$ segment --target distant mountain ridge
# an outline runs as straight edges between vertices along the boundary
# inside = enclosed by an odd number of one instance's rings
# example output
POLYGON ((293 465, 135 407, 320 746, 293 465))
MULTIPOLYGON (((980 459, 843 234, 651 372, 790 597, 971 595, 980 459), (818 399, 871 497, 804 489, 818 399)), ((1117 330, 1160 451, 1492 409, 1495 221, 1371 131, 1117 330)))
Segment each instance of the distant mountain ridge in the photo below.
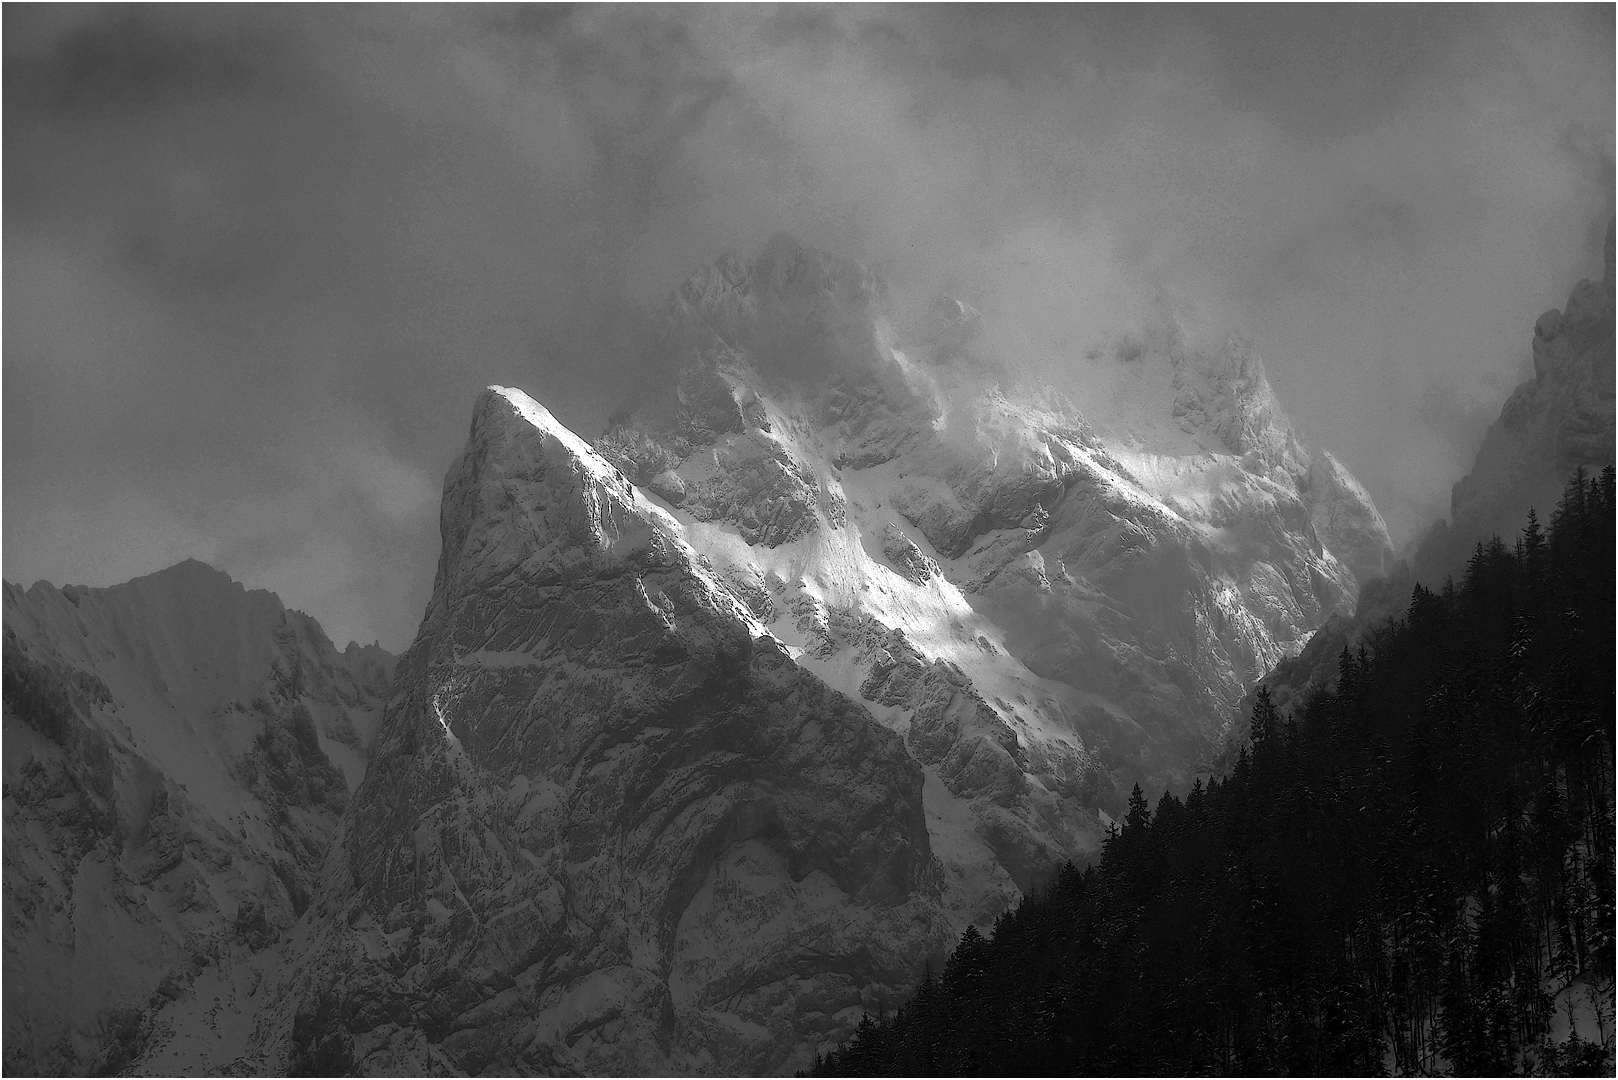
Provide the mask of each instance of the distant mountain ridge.
POLYGON ((217 991, 224 972, 258 954, 297 922, 315 889, 321 861, 364 769, 395 659, 375 646, 336 651, 314 620, 196 561, 189 562, 109 588, 4 585, 5 795, 5 1069, 10 1074, 86 1073, 124 1068, 153 1041, 147 1009, 217 991))
MULTIPOLYGON (((1340 652, 1363 645, 1373 633, 1404 613, 1416 583, 1440 590, 1447 579, 1460 580, 1479 545, 1517 535, 1527 524, 1529 510, 1535 510, 1543 528, 1570 478, 1581 468, 1593 479, 1615 461, 1615 329, 1614 224, 1610 223, 1605 237, 1605 272, 1601 281, 1580 280, 1562 311, 1547 311, 1536 322, 1531 339, 1536 377, 1516 387, 1486 434, 1469 473, 1453 486, 1451 519, 1437 522, 1421 539, 1410 560, 1401 559, 1382 577, 1365 580, 1354 613, 1332 615, 1298 655, 1281 660, 1262 680, 1280 709, 1300 707, 1313 688, 1335 686, 1340 652)), ((1249 715, 1254 699, 1250 693, 1243 703, 1241 716, 1249 715)))
POLYGON ((1494 536, 1510 537, 1523 527, 1529 508, 1537 508, 1542 517, 1554 506, 1568 477, 1581 466, 1595 476, 1615 458, 1614 223, 1609 223, 1604 244, 1605 271, 1600 281, 1582 280, 1573 289, 1563 310, 1546 311, 1535 323, 1531 342, 1535 377, 1517 387, 1487 432, 1469 473, 1453 486, 1450 520, 1437 524, 1421 541, 1414 558, 1414 576, 1426 584, 1439 585, 1445 576, 1459 576, 1476 545, 1494 536))

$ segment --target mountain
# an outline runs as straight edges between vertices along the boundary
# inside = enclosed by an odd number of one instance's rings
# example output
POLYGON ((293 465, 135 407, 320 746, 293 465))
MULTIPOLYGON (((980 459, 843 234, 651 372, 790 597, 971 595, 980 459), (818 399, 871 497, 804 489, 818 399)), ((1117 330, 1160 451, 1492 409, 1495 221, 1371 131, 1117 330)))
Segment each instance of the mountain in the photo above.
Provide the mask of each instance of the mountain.
MULTIPOLYGON (((1582 468, 1592 478, 1615 461, 1614 225, 1609 224, 1605 245, 1605 273, 1601 283, 1582 280, 1573 290, 1564 311, 1548 311, 1537 320, 1531 340, 1536 377, 1517 387, 1486 434, 1470 473, 1452 488, 1452 519, 1436 523, 1416 546, 1412 559, 1399 559, 1383 577, 1365 578, 1353 613, 1332 615, 1297 655, 1282 660, 1262 679, 1277 707, 1285 711, 1301 706, 1313 689, 1335 686, 1342 649, 1357 649, 1404 612, 1417 582, 1439 590, 1447 579, 1462 579, 1477 548, 1496 537, 1514 537, 1526 526, 1531 509, 1542 526, 1548 525, 1547 511, 1557 505, 1571 476, 1582 468)), ((1245 728, 1239 724, 1221 762, 1230 765, 1234 746, 1246 737, 1245 728)), ((1255 698, 1250 693, 1241 704, 1239 716, 1249 715, 1255 698)))
MULTIPOLYGON (((4 731, 5 1069, 8 1074, 112 1073, 129 1064, 156 1035, 147 1019, 158 1005, 212 1000, 305 913, 320 865, 364 767, 386 694, 394 658, 374 646, 337 653, 314 620, 193 560, 112 588, 4 585, 4 731)), ((215 1004, 210 1038, 243 1042, 250 1030, 221 1028, 215 1004)))
POLYGON ((1384 527, 1363 491, 1339 464, 1300 445, 1249 346, 1234 340, 1212 355, 1189 349, 1178 332, 1094 364, 1126 429, 1093 424, 1073 401, 1017 381, 980 348, 977 313, 951 300, 900 326, 874 277, 857 265, 777 237, 750 266, 728 258, 690 279, 669 302, 665 333, 674 376, 628 403, 591 447, 519 390, 493 387, 478 401, 467 445, 444 485, 441 558, 426 620, 397 669, 396 692, 299 947, 301 959, 255 1060, 301 1071, 773 1072, 797 1068, 852 1031, 862 1011, 895 1005, 963 927, 992 919, 1067 860, 1093 851, 1122 802, 1120 781, 1178 784, 1211 752, 1246 687, 1332 612, 1348 610, 1358 574, 1380 571, 1390 555, 1384 527))
POLYGON ((902 1010, 864 1021, 851 1042, 815 1064, 814 1075, 885 1076, 971 1075, 1612 1076, 1614 1035, 1614 469, 1569 485, 1544 530, 1525 530, 1515 550, 1492 544, 1453 589, 1413 589, 1402 617, 1376 636, 1374 651, 1342 660, 1339 682, 1284 717, 1262 693, 1252 715, 1253 738, 1227 775, 1151 806, 1136 790, 1123 827, 1088 869, 1064 868, 1049 890, 998 920, 990 937, 967 933, 936 979, 928 979, 902 1010))
POLYGON ((774 631, 850 693, 874 674, 846 626, 897 628, 926 656, 952 662, 971 678, 992 711, 1031 749, 1066 743, 1066 771, 1081 799, 1116 811, 1130 783, 1180 784, 1217 745, 1243 691, 1334 612, 1351 612, 1358 585, 1392 564, 1386 529, 1363 490, 1334 458, 1302 447, 1249 344, 1234 338, 1213 354, 1195 348, 1176 324, 1090 355, 1073 379, 1084 400, 1017 382, 983 343, 982 317, 957 301, 942 301, 918 319, 896 320, 875 277, 857 265, 777 236, 750 266, 728 258, 690 279, 669 303, 669 346, 680 376, 631 404, 597 444, 600 453, 687 523, 688 538, 731 580, 745 583, 774 631))
POLYGON ((442 558, 422 631, 398 664, 397 686, 334 867, 315 903, 323 920, 310 929, 310 966, 298 983, 289 1062, 296 1071, 424 1071, 439 1063, 469 1072, 701 1073, 777 1071, 798 1046, 840 1033, 840 1013, 863 1000, 899 1000, 922 957, 939 955, 948 933, 923 805, 923 773, 895 733, 798 664, 681 536, 680 524, 523 393, 493 388, 478 403, 466 451, 445 482, 442 558))
MULTIPOLYGON (((185 812, 195 833, 221 832, 279 791, 297 836, 250 832, 230 866, 284 868, 299 887, 263 916, 274 931, 245 943, 219 920, 258 918, 224 885, 205 879, 218 916, 185 939, 215 941, 194 977, 119 1019, 120 1062, 152 1072, 750 1074, 796 1070, 853 1032, 863 1012, 895 1008, 969 924, 987 925, 1064 864, 1095 854, 1134 784, 1179 789, 1221 749, 1247 689, 1391 564, 1387 532, 1368 497, 1338 461, 1303 446, 1246 341, 1204 349, 1173 319, 1086 356, 1071 397, 1029 381, 991 347, 986 317, 950 298, 905 315, 866 268, 777 236, 751 264, 727 257, 685 282, 665 310, 666 379, 641 387, 591 445, 518 389, 491 386, 477 401, 466 446, 444 482, 439 566, 421 631, 357 719, 352 762, 340 753, 342 680, 312 694, 292 677, 315 663, 272 662, 265 690, 231 674, 197 716, 234 718, 228 703, 245 700, 268 742, 290 739, 298 778, 265 786, 232 742, 202 764, 168 714, 127 721, 167 749, 141 749, 170 798, 210 783, 220 808, 185 812)), ((221 631, 194 641, 163 625, 120 630, 119 656, 155 635, 184 676, 185 656, 235 638, 221 631)), ((30 655, 73 644, 74 625, 59 620, 28 636, 30 655)), ((92 669, 58 661, 56 686, 92 669)))
POLYGON ((1469 474, 1453 486, 1450 521, 1438 523, 1423 539, 1413 560, 1416 579, 1437 586, 1447 576, 1459 576, 1477 544, 1495 536, 1512 537, 1522 528, 1531 507, 1543 514, 1555 504, 1569 475, 1581 466, 1594 476, 1615 458, 1614 225, 1610 223, 1605 238, 1605 272, 1601 281, 1581 280, 1574 288, 1563 311, 1549 310, 1536 321, 1531 344, 1535 377, 1517 387, 1486 434, 1469 474))
POLYGON ((1095 804, 1121 809, 1120 783, 1181 784, 1215 746, 1243 691, 1333 612, 1351 611, 1357 584, 1392 564, 1386 529, 1361 487, 1331 456, 1301 446, 1249 344, 1234 338, 1212 354, 1194 348, 1176 324, 1091 355, 1074 377, 1084 400, 1017 382, 982 344, 982 317, 957 301, 942 301, 919 319, 896 320, 874 275, 854 264, 777 236, 750 266, 728 258, 690 279, 670 302, 668 349, 678 357, 678 384, 657 387, 616 419, 597 449, 687 522, 692 542, 728 575, 769 594, 778 629, 851 692, 870 676, 869 662, 844 649, 840 620, 873 620, 970 673, 992 710, 1025 742, 1050 743, 1080 732, 1076 773, 1095 804))

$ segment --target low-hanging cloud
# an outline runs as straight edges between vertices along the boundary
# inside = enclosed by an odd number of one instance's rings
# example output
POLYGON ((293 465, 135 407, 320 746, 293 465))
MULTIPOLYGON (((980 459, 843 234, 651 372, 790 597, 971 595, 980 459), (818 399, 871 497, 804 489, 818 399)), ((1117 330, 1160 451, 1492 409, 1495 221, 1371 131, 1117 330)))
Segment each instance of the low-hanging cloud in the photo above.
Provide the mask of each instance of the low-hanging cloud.
POLYGON ((1213 333, 1250 333, 1304 438, 1334 451, 1367 485, 1401 540, 1441 514, 1486 422, 1524 371, 1533 319, 1599 266, 1600 235, 1613 209, 1612 8, 789 7, 21 8, 5 9, 5 565, 7 577, 107 584, 194 553, 318 616, 335 635, 404 646, 425 603, 437 550, 436 493, 481 385, 515 382, 592 434, 628 383, 656 372, 655 306, 682 277, 727 249, 753 250, 778 229, 879 266, 902 297, 950 291, 1016 328, 1010 358, 1057 382, 1082 377, 1084 350, 1145 320, 1168 297, 1213 333))

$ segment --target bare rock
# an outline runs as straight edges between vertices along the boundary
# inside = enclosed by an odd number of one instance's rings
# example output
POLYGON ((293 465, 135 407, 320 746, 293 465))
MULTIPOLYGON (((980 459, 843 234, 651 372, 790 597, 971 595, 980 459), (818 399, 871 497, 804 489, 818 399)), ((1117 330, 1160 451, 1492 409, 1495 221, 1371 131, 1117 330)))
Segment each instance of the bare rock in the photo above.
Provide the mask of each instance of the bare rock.
POLYGON ((281 1049, 291 1062, 329 1051, 355 1058, 385 1046, 398 1067, 428 1071, 437 1053, 457 1069, 607 1073, 772 1072, 806 1064, 806 1052, 847 1036, 863 1007, 895 1006, 948 934, 922 806, 922 773, 899 738, 794 662, 773 638, 752 636, 748 611, 680 539, 678 525, 520 391, 491 389, 480 402, 466 451, 446 482, 443 558, 426 622, 399 666, 397 695, 380 732, 375 762, 353 805, 341 863, 325 883, 325 903, 363 915, 322 929, 317 964, 298 992, 303 1025, 281 1049), (354 1013, 319 1005, 326 993, 366 1005, 354 1013), (375 953, 367 924, 388 934, 382 954, 375 953))
POLYGON ((882 537, 882 551, 889 563, 906 579, 918 584, 939 576, 941 572, 938 563, 921 552, 920 548, 896 525, 890 522, 884 526, 882 537))
POLYGON ((1475 545, 1497 535, 1510 538, 1524 527, 1528 510, 1536 507, 1542 518, 1555 506, 1570 475, 1581 466, 1593 474, 1615 461, 1614 228, 1609 224, 1606 241, 1606 271, 1601 281, 1581 281, 1573 290, 1563 311, 1548 311, 1537 320, 1531 340, 1535 378, 1517 387, 1486 434, 1469 474, 1453 486, 1450 521, 1425 536, 1415 556, 1415 577, 1430 585, 1442 584, 1443 577, 1460 574, 1475 545))
POLYGON ((190 562, 106 589, 4 586, 6 1063, 7 1072, 57 1074, 120 1071, 149 1061, 175 1040, 220 1048, 219 1019, 252 1018, 258 1002, 213 1002, 218 986, 261 979, 266 949, 305 914, 352 787, 360 780, 392 672, 392 657, 375 646, 338 653, 314 621, 200 563, 190 562))

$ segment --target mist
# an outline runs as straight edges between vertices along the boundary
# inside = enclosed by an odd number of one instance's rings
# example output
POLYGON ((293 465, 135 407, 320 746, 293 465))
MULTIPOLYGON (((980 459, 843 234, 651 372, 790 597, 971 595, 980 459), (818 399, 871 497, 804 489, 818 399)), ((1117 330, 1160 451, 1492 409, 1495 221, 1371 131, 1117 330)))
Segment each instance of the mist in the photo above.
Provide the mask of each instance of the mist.
POLYGON ((4 573, 9 580, 108 585, 194 555, 316 616, 334 639, 408 645, 432 587, 440 485, 484 384, 518 384, 589 438, 634 381, 657 376, 656 306, 687 275, 729 249, 750 255, 776 230, 877 266, 901 297, 955 294, 1016 331, 1016 362, 1057 383, 1082 377, 1084 351, 1171 304, 1212 340, 1249 334, 1303 439, 1338 456, 1368 488, 1401 544, 1441 516, 1486 427, 1529 366, 1533 320, 1600 267, 1600 240, 1613 211, 1614 14, 1611 6, 1447 7, 484 7, 9 7, 4 8, 4 573))

